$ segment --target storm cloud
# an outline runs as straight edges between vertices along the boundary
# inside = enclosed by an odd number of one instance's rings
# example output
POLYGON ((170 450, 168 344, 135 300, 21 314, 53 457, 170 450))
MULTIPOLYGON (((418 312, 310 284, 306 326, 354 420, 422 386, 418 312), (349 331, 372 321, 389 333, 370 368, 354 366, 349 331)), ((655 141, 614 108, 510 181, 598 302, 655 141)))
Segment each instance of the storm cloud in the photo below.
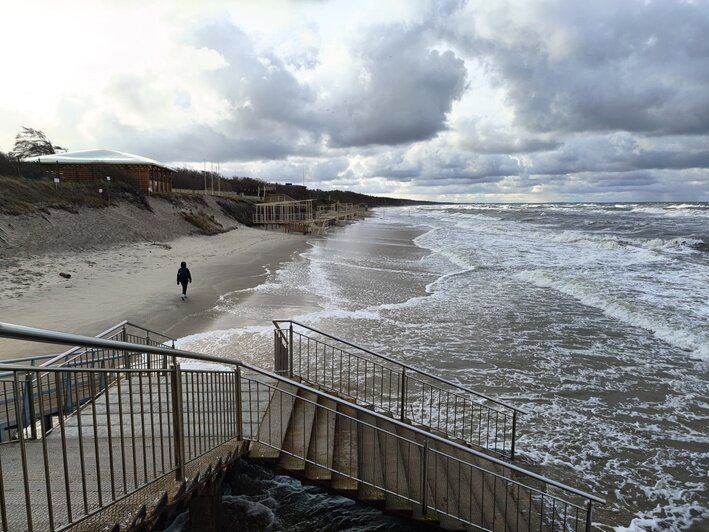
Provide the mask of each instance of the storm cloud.
MULTIPOLYGON (((174 164, 201 167, 205 161, 219 162, 224 173, 305 183, 318 188, 347 188, 363 192, 430 199, 478 201, 709 200, 709 1, 577 0, 428 0, 390 5, 367 0, 354 7, 348 2, 268 2, 239 5, 215 0, 200 7, 101 1, 98 9, 80 12, 50 7, 40 10, 32 0, 15 9, 16 20, 33 19, 42 32, 35 51, 31 47, 7 66, 27 87, 4 84, 0 89, 0 149, 8 151, 21 124, 41 128, 56 142, 74 149, 105 148, 133 152, 174 164), (141 25, 147 10, 152 14, 141 46, 123 39, 118 22, 141 25), (78 35, 82 28, 105 28, 93 36, 92 44, 51 34, 57 27, 66 35, 78 35), (46 61, 46 47, 51 41, 71 60, 46 61)), ((18 36, 12 26, 0 36, 0 46, 10 49, 18 36)))

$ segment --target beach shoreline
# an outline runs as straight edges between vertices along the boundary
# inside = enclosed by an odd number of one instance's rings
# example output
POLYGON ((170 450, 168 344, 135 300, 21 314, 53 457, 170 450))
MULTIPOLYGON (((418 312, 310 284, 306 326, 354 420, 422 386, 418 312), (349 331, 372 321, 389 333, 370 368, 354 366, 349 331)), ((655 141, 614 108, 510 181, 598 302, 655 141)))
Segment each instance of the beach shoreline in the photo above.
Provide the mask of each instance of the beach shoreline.
MULTIPOLYGON (((236 229, 212 236, 184 236, 168 242, 141 242, 116 246, 108 249, 24 256, 17 266, 8 267, 0 280, 0 321, 79 334, 95 335, 124 319, 176 338, 208 330, 219 314, 214 308, 223 294, 257 286, 280 264, 307 248, 306 238, 301 235, 272 232, 240 226, 236 229), (194 281, 188 288, 188 300, 182 301, 180 297, 181 289, 176 283, 176 272, 182 260, 187 262, 194 281), (19 278, 30 278, 31 282, 18 283, 19 278), (70 274, 70 278, 61 277, 60 273, 70 274)), ((0 359, 64 351, 65 347, 0 339, 0 359)))

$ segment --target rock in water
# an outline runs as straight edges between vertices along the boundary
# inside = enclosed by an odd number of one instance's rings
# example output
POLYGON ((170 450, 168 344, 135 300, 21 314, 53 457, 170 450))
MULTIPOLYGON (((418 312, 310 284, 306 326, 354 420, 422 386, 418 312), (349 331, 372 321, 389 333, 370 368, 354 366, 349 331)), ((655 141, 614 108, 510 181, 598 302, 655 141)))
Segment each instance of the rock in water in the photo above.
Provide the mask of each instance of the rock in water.
POLYGON ((71 274, 66 273, 64 272, 60 272, 59 275, 64 278, 69 279, 71 278, 71 274))

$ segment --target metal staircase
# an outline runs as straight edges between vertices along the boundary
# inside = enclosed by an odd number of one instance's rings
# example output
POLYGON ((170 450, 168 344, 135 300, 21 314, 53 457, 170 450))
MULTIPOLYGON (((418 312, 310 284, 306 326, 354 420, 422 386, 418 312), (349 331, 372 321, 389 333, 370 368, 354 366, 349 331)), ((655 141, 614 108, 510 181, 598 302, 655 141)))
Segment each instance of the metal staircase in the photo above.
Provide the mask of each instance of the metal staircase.
POLYGON ((173 349, 172 339, 124 322, 95 338, 0 323, 0 337, 78 346, 54 358, 10 360, 0 364, 0 427, 5 435, 0 442, 0 525, 2 530, 65 529, 81 526, 90 531, 120 520, 114 516, 130 507, 138 514, 126 530, 143 530, 169 506, 187 495, 244 452, 253 460, 269 461, 285 472, 379 508, 448 530, 558 530, 590 530, 592 505, 604 500, 532 472, 513 462, 519 409, 294 321, 277 321, 274 333, 275 373, 240 361, 173 349), (186 361, 200 361, 199 368, 185 366, 186 361))

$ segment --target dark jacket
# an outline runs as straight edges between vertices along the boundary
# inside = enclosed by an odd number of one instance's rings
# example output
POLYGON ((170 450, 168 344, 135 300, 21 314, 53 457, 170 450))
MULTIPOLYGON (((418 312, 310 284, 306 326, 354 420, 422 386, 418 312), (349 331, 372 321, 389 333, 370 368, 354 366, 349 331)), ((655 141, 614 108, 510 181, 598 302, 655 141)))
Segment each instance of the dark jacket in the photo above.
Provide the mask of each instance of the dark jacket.
POLYGON ((189 270, 183 262, 183 266, 181 266, 177 273, 177 282, 180 283, 184 283, 191 282, 192 280, 191 275, 189 270))

